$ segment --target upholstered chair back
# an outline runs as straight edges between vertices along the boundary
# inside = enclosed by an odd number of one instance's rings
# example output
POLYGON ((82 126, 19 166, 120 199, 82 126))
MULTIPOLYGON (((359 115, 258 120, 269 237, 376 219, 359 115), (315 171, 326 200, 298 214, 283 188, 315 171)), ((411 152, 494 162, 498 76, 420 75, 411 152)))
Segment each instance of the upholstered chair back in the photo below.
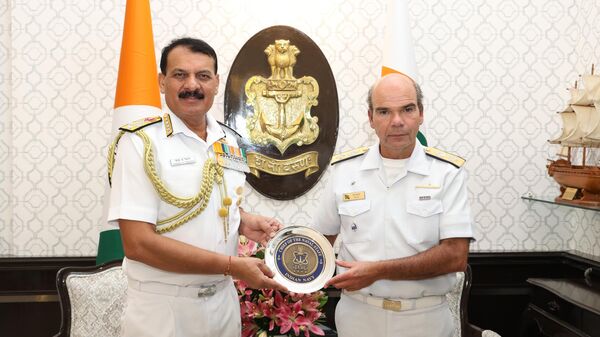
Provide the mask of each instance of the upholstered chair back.
POLYGON ((120 335, 121 322, 125 301, 127 285, 127 280, 121 268, 121 261, 116 261, 93 267, 67 267, 60 270, 57 275, 57 287, 60 299, 62 318, 60 332, 54 337, 116 337, 120 335))

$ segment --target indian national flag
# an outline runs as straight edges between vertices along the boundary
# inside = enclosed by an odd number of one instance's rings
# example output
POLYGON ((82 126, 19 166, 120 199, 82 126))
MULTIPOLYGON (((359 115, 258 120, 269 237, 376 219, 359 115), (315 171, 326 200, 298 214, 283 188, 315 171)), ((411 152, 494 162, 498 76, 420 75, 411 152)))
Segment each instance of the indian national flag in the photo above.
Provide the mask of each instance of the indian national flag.
MULTIPOLYGON (((119 127, 130 122, 144 117, 161 115, 161 103, 157 77, 157 69, 153 38, 151 14, 149 0, 127 0, 118 75, 115 100, 111 143, 117 133, 119 127)), ((103 217, 101 221, 102 225, 99 241, 96 262, 98 264, 116 259, 121 259, 124 255, 119 230, 109 226, 106 221, 110 190, 107 182, 107 188, 105 192, 103 217)))
POLYGON ((402 73, 416 80, 417 70, 414 52, 410 30, 407 0, 388 0, 386 11, 386 21, 383 53, 382 76, 392 73, 402 73))
MULTIPOLYGON (((386 11, 386 20, 381 77, 391 73, 401 73, 408 76, 416 82, 417 70, 415 56, 410 29, 408 10, 408 0, 388 0, 386 11)), ((425 137, 420 131, 416 137, 425 147, 427 144, 425 137)))

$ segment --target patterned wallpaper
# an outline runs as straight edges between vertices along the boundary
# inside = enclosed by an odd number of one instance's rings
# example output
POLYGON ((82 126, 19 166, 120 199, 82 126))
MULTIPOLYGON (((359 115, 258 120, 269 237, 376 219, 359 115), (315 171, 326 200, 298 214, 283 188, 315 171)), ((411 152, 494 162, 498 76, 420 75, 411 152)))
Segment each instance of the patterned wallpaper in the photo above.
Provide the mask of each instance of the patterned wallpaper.
MULTIPOLYGON (((545 172, 546 159, 556 150, 545 141, 559 133, 560 125, 555 112, 564 107, 568 94, 565 88, 600 58, 600 5, 594 0, 510 0, 494 2, 481 0, 411 0, 409 4, 417 60, 425 96, 425 131, 431 144, 466 157, 470 180, 469 188, 477 232, 472 251, 576 250, 600 257, 600 213, 521 200, 522 194, 555 195, 559 188, 545 172)), ((78 0, 31 1, 1 0, 0 5, 0 215, 0 255, 33 256, 64 256, 95 255, 101 217, 105 175, 105 152, 108 143, 125 4, 125 0, 109 1, 78 0)), ((151 0, 157 53, 172 38, 187 34, 203 38, 213 45, 220 56, 221 89, 213 115, 222 120, 222 94, 229 68, 240 47, 260 29, 284 23, 304 31, 323 49, 337 81, 340 109, 340 124, 337 152, 375 142, 374 136, 367 122, 365 98, 369 85, 377 78, 381 59, 385 0, 286 1, 276 0, 232 1, 151 0)), ((284 202, 271 200, 249 190, 246 207, 279 218, 285 223, 308 223, 328 174, 311 191, 296 200, 284 202)))
POLYGON ((11 148, 12 138, 10 104, 10 56, 10 10, 7 0, 0 2, 0 254, 12 253, 12 244, 13 240, 12 229, 12 208, 10 203, 12 190, 11 185, 11 148))

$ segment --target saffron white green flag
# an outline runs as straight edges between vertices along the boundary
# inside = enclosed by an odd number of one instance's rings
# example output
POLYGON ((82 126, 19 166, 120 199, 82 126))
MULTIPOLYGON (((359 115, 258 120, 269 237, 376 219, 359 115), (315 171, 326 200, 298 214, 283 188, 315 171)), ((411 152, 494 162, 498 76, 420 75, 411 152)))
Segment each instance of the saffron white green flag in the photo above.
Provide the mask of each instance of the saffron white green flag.
MULTIPOLYGON (((115 99, 111 143, 121 126, 144 117, 161 115, 161 103, 157 77, 157 69, 152 28, 151 14, 149 0, 127 0, 115 99)), ((104 210, 96 260, 97 264, 117 259, 122 259, 124 255, 119 230, 108 225, 107 218, 110 190, 107 182, 104 201, 104 210)))
MULTIPOLYGON (((383 54, 381 73, 382 77, 391 73, 401 73, 408 76, 416 82, 417 70, 414 49, 411 36, 408 9, 408 0, 388 0, 386 11, 386 22, 384 39, 383 54)), ((417 139, 425 146, 427 146, 427 142, 425 137, 420 130, 417 135, 417 139)), ((421 129, 424 128, 422 124, 421 129)))
POLYGON ((416 80, 417 70, 414 51, 410 29, 408 10, 408 0, 388 0, 386 12, 386 22, 384 40, 382 70, 382 76, 392 73, 402 73, 416 80))

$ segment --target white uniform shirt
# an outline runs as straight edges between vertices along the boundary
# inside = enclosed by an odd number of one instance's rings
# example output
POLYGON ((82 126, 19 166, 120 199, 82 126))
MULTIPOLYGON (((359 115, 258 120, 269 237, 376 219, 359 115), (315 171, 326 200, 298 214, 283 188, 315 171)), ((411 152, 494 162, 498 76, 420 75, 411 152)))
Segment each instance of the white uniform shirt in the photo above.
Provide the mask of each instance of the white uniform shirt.
MULTIPOLYGON (((394 259, 411 256, 436 246, 441 239, 461 237, 472 238, 470 209, 467 198, 466 173, 464 169, 426 155, 422 146, 417 142, 414 151, 400 174, 390 181, 386 178, 378 145, 371 146, 366 154, 335 164, 327 186, 322 197, 313 226, 325 235, 339 235, 341 241, 338 259, 350 261, 373 261, 394 259), (344 194, 364 191, 365 199, 344 201, 344 194)), ((424 296, 441 295, 449 291, 456 279, 454 273, 423 280, 380 280, 359 291, 367 295, 390 298, 416 298, 424 296)), ((338 266, 338 274, 346 270, 338 266)))
MULTIPOLYGON (((226 136, 226 144, 237 146, 236 138, 226 134, 213 117, 207 114, 207 138, 205 142, 193 132, 174 114, 170 113, 174 133, 167 138, 163 121, 143 128, 143 130, 151 140, 158 174, 170 191, 178 197, 190 197, 199 193, 204 163, 210 157, 214 158, 212 144, 226 136)), ((118 219, 136 220, 154 224, 178 213, 182 210, 161 200, 144 170, 143 151, 143 143, 140 137, 132 133, 127 132, 118 143, 115 166, 113 171, 108 220, 113 226, 118 226, 118 219)), ((223 219, 217 214, 223 200, 218 185, 214 182, 210 200, 205 210, 197 216, 174 230, 161 235, 218 253, 229 255, 237 255, 238 231, 240 216, 235 189, 245 184, 245 174, 229 169, 223 169, 228 195, 234 201, 229 209, 229 236, 226 243, 224 239, 223 219)), ((197 285, 222 280, 224 275, 210 275, 180 274, 161 270, 136 261, 125 258, 124 263, 128 277, 141 281, 151 281, 182 285, 197 285)))

